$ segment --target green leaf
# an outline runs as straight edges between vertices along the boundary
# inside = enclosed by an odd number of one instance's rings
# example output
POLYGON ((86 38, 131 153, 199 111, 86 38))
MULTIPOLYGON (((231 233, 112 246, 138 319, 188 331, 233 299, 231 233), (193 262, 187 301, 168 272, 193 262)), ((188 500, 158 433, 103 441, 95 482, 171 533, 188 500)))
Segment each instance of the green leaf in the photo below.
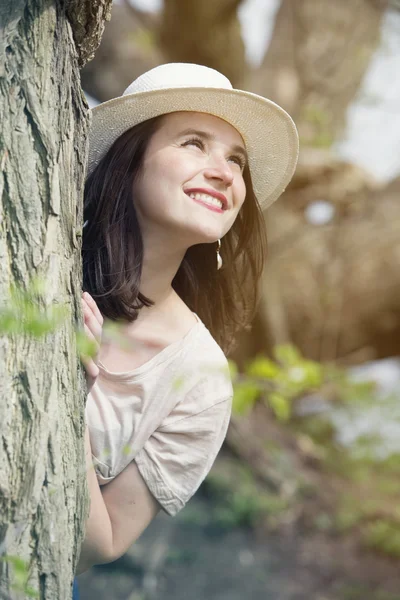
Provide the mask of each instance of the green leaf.
POLYGON ((46 290, 47 287, 46 280, 42 278, 34 276, 30 282, 28 291, 29 295, 34 296, 41 298, 45 297, 47 289, 46 290))
POLYGON ((5 335, 17 334, 22 332, 22 325, 21 318, 14 314, 10 311, 6 310, 6 311, 0 313, 0 334, 5 335))
POLYGON ((106 459, 111 456, 111 450, 108 448, 104 448, 101 454, 101 458, 104 459, 106 459))
POLYGON ((141 28, 137 32, 134 37, 134 41, 139 48, 147 53, 148 52, 152 51, 156 44, 156 40, 153 30, 141 28))
POLYGON ((0 334, 13 334, 28 335, 32 337, 39 338, 44 336, 54 331, 61 323, 65 319, 67 312, 66 308, 52 304, 47 306, 44 294, 44 282, 38 279, 34 279, 26 290, 11 285, 9 304, 0 310, 0 334))
POLYGON ((238 373, 238 369, 237 365, 233 360, 229 359, 228 360, 228 365, 230 376, 232 379, 233 380, 237 377, 238 373))
POLYGON ((25 561, 19 557, 10 555, 0 556, 0 561, 7 562, 13 567, 13 582, 10 588, 16 591, 20 592, 29 596, 30 597, 35 598, 39 598, 39 593, 35 590, 27 585, 29 577, 29 563, 25 561))
POLYGON ((368 545, 387 554, 396 558, 400 558, 400 535, 399 524, 390 520, 380 519, 367 525, 363 537, 368 545))
POLYGON ((269 359, 261 356, 256 358, 250 363, 246 369, 246 374, 252 377, 267 379, 274 379, 279 375, 280 369, 278 365, 269 359))
POLYGON ((267 395, 267 400, 276 417, 280 421, 286 421, 290 418, 291 412, 291 408, 289 400, 281 394, 277 392, 273 392, 267 395))
POLYGON ((300 365, 296 365, 289 368, 286 373, 289 381, 293 383, 298 384, 304 383, 304 382, 306 378, 306 373, 304 367, 300 365))
POLYGON ((253 406, 258 397, 260 393, 259 387, 253 383, 247 382, 241 382, 234 385, 233 407, 232 409, 235 414, 242 415, 248 413, 253 406))
POLYGON ((107 319, 104 322, 102 330, 102 339, 104 340, 111 341, 118 345, 122 350, 129 351, 132 349, 133 344, 127 337, 123 332, 124 323, 107 319))
POLYGON ((123 454, 127 456, 132 452, 132 447, 128 444, 126 444, 123 449, 123 454))
POLYGON ((183 388, 185 381, 185 376, 181 375, 180 375, 173 380, 172 386, 174 390, 178 392, 179 391, 183 388))
POLYGON ((291 382, 300 385, 304 389, 317 387, 323 384, 323 372, 321 366, 317 363, 311 361, 303 360, 296 365, 289 368, 287 372, 288 378, 291 382))
POLYGON ((83 331, 76 331, 76 342, 78 353, 81 357, 95 357, 97 350, 97 344, 93 340, 89 339, 83 331))
POLYGON ((28 596, 32 598, 39 598, 40 596, 39 592, 32 588, 28 586, 26 586, 23 591, 28 596))
POLYGON ((288 344, 284 344, 274 347, 274 355, 277 361, 283 365, 288 366, 295 365, 301 361, 302 359, 301 355, 295 346, 288 344))
POLYGON ((313 124, 317 125, 321 127, 325 127, 329 125, 331 119, 331 115, 329 111, 324 110, 320 107, 315 105, 309 105, 304 107, 303 112, 303 118, 307 121, 313 124))

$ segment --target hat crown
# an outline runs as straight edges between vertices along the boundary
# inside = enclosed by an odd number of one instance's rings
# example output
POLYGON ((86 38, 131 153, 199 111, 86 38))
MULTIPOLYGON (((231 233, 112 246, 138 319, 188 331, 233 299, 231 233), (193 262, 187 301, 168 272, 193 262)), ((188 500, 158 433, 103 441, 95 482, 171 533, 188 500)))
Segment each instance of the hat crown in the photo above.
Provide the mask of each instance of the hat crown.
POLYGON ((232 89, 231 83, 224 75, 213 69, 205 66, 187 63, 171 63, 158 66, 143 74, 133 81, 124 92, 123 96, 143 92, 175 88, 201 87, 212 88, 232 89))

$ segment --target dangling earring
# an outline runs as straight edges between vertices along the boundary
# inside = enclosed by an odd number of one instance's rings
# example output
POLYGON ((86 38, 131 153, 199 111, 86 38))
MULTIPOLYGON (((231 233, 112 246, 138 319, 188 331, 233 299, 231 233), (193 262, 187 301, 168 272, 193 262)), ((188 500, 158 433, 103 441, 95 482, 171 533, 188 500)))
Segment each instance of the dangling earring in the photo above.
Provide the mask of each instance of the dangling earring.
POLYGON ((217 251, 216 249, 217 257, 217 270, 221 269, 223 263, 221 255, 220 256, 221 243, 220 239, 218 239, 217 244, 217 251))

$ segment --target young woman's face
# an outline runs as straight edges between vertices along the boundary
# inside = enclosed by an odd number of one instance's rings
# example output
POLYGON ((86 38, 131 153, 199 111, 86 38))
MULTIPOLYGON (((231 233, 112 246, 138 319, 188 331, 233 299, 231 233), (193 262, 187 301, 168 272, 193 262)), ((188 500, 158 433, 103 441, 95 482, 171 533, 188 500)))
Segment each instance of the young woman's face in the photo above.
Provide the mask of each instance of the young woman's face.
POLYGON ((243 169, 247 160, 243 139, 236 129, 223 120, 208 114, 189 112, 177 112, 163 116, 159 127, 152 137, 146 151, 140 177, 134 187, 134 201, 143 235, 161 229, 175 236, 170 239, 188 246, 200 243, 212 242, 224 236, 232 226, 245 199, 246 191, 243 175, 243 169))

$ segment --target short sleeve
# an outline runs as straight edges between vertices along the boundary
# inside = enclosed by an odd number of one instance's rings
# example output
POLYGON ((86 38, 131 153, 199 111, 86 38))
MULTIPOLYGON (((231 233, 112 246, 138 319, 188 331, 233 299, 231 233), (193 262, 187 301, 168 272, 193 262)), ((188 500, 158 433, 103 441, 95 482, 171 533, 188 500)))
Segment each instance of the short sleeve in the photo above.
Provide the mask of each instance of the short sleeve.
POLYGON ((229 397, 206 408, 198 413, 185 416, 161 425, 150 437, 144 446, 135 457, 136 464, 150 491, 167 513, 173 516, 181 510, 197 490, 211 468, 225 438, 230 418, 232 397, 229 397))

